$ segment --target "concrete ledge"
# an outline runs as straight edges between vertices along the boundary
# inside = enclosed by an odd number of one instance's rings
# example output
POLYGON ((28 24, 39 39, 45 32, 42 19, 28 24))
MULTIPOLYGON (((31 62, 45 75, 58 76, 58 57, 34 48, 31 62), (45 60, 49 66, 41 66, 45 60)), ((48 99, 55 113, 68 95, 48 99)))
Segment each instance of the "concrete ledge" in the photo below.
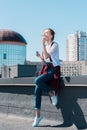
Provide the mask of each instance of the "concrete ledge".
POLYGON ((34 87, 34 81, 35 77, 27 77, 25 78, 5 78, 7 79, 3 78, 3 80, 1 77, 0 81, 0 85, 3 86, 9 86, 7 85, 12 86, 32 86, 33 85, 34 87))
POLYGON ((73 86, 77 85, 80 86, 78 85, 82 86, 80 85, 84 86, 82 85, 86 86, 87 84, 87 75, 83 75, 85 76, 79 76, 65 77, 60 77, 63 78, 64 83, 67 87, 68 83, 70 86, 75 85, 73 86))
MULTIPOLYGON (((86 83, 87 82, 86 77, 78 77, 78 81, 77 79, 75 80, 75 77, 70 78, 70 80, 66 79, 66 77, 65 77, 61 79, 62 85, 66 85, 66 86, 61 88, 58 99, 59 99, 59 102, 57 106, 55 107, 51 104, 48 95, 45 93, 43 93, 42 100, 42 105, 41 112, 45 117, 47 119, 57 120, 63 122, 63 125, 66 126, 70 126, 74 123, 78 129, 80 129, 87 128, 87 87, 85 87, 86 83), (82 85, 81 83, 80 86, 76 83, 80 83, 82 81, 82 85), (71 84, 72 82, 74 85, 74 86, 71 84), (84 84, 83 86, 83 82, 84 80, 84 84), (75 81, 75 84, 74 83, 73 81, 75 81), (71 86, 68 85, 70 84, 71 86), (81 81, 79 81, 80 79, 81 81)), ((32 84, 34 80, 35 77, 31 78, 27 78, 11 79, 0 79, 0 113, 4 113, 8 115, 11 114, 18 115, 16 116, 21 116, 34 117, 35 113, 34 112, 34 90, 34 84, 32 84), (32 86, 29 84, 30 82, 32 85, 32 86), (23 85, 20 84, 24 83, 23 84, 23 85)))
MULTIPOLYGON (((59 94, 59 103, 56 108, 50 102, 49 97, 45 93, 42 97, 42 107, 41 112, 44 116, 46 119, 55 120, 59 122, 64 122, 63 126, 70 126, 74 123, 75 124, 77 128, 82 128, 86 127, 87 129, 87 123, 86 125, 87 119, 87 88, 82 86, 82 87, 77 86, 75 87, 69 87, 65 86, 67 87, 62 88, 59 94)), ((7 86, 1 87, 0 85, 0 113, 3 113, 8 115, 13 114, 18 116, 33 117, 35 116, 34 110, 33 106, 34 108, 34 86, 26 87, 25 85, 24 87, 18 86, 7 86)))
MULTIPOLYGON (((35 86, 34 81, 36 77, 28 77, 22 78, 24 77, 20 78, 9 78, 3 79, 5 78, 2 79, 1 77, 0 81, 0 85, 3 86, 9 86, 7 85, 12 86, 34 86, 34 84, 35 86)), ((79 76, 67 77, 61 77, 61 86, 87 86, 87 75, 83 76, 79 76)))

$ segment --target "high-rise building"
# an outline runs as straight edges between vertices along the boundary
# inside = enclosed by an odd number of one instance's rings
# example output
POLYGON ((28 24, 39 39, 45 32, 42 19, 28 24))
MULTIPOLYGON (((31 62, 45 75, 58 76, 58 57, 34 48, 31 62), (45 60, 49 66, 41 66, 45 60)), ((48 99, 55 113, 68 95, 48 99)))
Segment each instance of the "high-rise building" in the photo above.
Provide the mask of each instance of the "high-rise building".
POLYGON ((74 34, 70 34, 68 37, 67 42, 67 52, 66 50, 67 58, 66 57, 67 61, 82 61, 87 60, 87 36, 86 32, 78 31, 74 34))

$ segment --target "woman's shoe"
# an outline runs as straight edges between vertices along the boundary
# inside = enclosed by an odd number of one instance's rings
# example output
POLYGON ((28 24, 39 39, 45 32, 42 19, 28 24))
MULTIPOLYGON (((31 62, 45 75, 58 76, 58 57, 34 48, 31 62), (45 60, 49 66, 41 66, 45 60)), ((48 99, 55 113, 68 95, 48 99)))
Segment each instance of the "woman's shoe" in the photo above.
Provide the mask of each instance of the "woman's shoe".
POLYGON ((50 97, 53 105, 56 106, 58 103, 58 97, 59 96, 55 95, 55 91, 53 91, 54 93, 54 95, 50 97))
POLYGON ((37 127, 42 119, 43 119, 43 116, 40 116, 38 119, 37 116, 34 120, 33 124, 32 125, 33 127, 37 127))

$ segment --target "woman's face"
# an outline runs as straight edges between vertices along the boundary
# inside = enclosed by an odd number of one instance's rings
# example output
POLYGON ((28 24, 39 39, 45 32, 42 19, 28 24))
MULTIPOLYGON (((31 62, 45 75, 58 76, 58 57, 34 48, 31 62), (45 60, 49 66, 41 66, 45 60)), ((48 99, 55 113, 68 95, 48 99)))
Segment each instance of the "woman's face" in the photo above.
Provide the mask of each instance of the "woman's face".
POLYGON ((49 31, 48 29, 43 32, 43 37, 45 40, 46 41, 51 41, 52 37, 50 30, 49 31))

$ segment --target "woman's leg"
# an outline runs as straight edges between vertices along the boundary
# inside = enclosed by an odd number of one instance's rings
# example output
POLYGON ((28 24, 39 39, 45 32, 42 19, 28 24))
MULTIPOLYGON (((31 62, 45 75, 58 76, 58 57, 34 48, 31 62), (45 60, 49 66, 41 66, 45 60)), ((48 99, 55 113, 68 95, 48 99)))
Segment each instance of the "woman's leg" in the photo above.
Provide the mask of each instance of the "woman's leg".
POLYGON ((52 73, 51 71, 46 74, 43 74, 39 76, 35 79, 35 83, 37 87, 38 85, 38 89, 39 88, 44 92, 49 92, 50 90, 50 88, 47 84, 48 81, 53 79, 54 77, 53 71, 52 73))
POLYGON ((54 73, 50 72, 47 74, 38 76, 35 81, 36 86, 35 89, 34 103, 34 105, 36 112, 35 110, 36 116, 36 117, 33 123, 33 125, 34 127, 39 125, 39 123, 42 119, 44 117, 40 116, 41 103, 41 99, 42 93, 44 90, 44 92, 48 92, 49 94, 50 90, 50 89, 46 84, 47 81, 52 79, 53 78, 53 74, 54 73))
POLYGON ((49 93, 49 91, 51 95, 50 89, 46 84, 47 81, 53 79, 53 73, 51 72, 47 73, 49 74, 44 74, 39 76, 35 79, 35 83, 36 85, 35 90, 34 103, 34 107, 36 111, 36 117, 39 117, 40 115, 41 104, 41 100, 42 92, 46 92, 49 93))
POLYGON ((48 92, 52 99, 52 102, 56 102, 55 101, 54 91, 53 93, 50 89, 51 88, 47 86, 47 81, 48 81, 54 78, 54 76, 52 72, 47 73, 49 74, 44 74, 40 76, 37 77, 35 81, 36 85, 35 90, 34 103, 35 103, 34 106, 36 110, 36 117, 33 124, 34 127, 39 125, 40 121, 44 118, 41 116, 40 116, 41 102, 41 98, 43 90, 44 92, 48 92))

